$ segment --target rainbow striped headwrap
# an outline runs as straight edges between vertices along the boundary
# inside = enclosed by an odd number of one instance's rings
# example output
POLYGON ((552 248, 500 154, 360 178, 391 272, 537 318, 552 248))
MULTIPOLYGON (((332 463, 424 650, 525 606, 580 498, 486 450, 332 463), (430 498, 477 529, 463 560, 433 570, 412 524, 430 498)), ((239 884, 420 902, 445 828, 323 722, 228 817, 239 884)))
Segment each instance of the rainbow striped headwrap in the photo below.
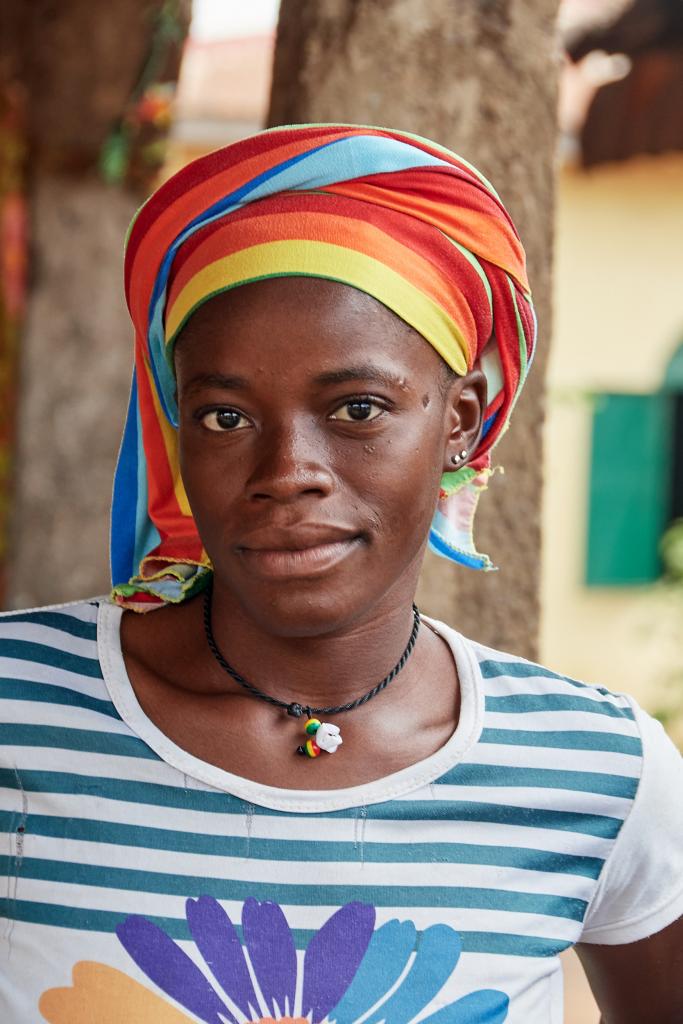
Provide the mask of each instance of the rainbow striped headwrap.
POLYGON ((305 275, 336 280, 369 293, 418 331, 459 375, 479 365, 488 380, 488 403, 482 440, 468 465, 444 475, 429 540, 436 553, 474 568, 491 569, 490 560, 473 547, 472 522, 478 498, 490 472, 490 451, 505 428, 532 359, 536 329, 520 239, 496 192, 477 170, 460 157, 428 140, 393 130, 345 125, 303 125, 268 130, 195 161, 166 182, 143 206, 132 223, 126 244, 125 289, 136 336, 133 386, 114 484, 111 557, 115 600, 141 610, 165 601, 179 602, 202 586, 211 567, 192 517, 179 470, 173 344, 186 321, 203 302, 223 290, 272 276, 305 275))

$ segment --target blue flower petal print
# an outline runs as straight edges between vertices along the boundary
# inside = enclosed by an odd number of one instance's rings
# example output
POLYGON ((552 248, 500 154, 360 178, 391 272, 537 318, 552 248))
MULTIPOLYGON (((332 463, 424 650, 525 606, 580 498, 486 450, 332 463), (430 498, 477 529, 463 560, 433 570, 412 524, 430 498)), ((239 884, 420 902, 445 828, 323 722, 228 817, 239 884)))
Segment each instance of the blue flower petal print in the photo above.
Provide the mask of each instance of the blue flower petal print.
MULTIPOLYGON (((289 925, 279 904, 246 900, 242 912, 242 944, 235 926, 224 908, 210 896, 187 900, 187 920, 192 938, 216 985, 162 929, 142 916, 131 916, 116 930, 120 941, 140 969, 170 998, 204 1024, 240 1024, 281 1021, 299 1024, 357 1024, 410 1024, 430 1007, 458 965, 462 944, 457 931, 445 925, 433 925, 418 935, 414 923, 391 920, 375 930, 375 908, 357 901, 339 908, 311 938, 300 965, 289 925), (296 1006, 297 978, 301 971, 300 1006, 296 1006)), ((508 1016, 509 997, 501 991, 482 989, 471 993, 423 1017, 420 1024, 501 1024, 508 1016)))
POLYGON ((443 1008, 421 1022, 421 1024, 471 1024, 501 1024, 506 1019, 509 1005, 509 998, 503 993, 496 990, 479 990, 468 995, 443 1008))
POLYGON ((392 919, 374 932, 366 954, 351 984, 342 998, 329 1015, 332 1024, 352 1024, 378 1002, 380 998, 392 989, 403 972, 415 947, 417 933, 414 925, 411 921, 401 922, 392 919))
POLYGON ((368 1018, 367 1024, 378 1024, 382 1020, 388 1024, 408 1024, 440 991, 457 965, 461 950, 461 941, 457 932, 445 925, 436 925, 425 930, 422 934, 414 960, 407 975, 395 993, 368 1018))

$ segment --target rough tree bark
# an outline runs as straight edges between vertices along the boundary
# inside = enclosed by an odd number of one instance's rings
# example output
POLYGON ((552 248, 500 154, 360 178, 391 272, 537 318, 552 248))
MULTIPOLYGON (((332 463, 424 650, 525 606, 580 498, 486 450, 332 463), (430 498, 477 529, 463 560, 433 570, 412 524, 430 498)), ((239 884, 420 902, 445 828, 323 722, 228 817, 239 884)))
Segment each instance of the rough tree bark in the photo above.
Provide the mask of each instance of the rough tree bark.
POLYGON ((269 124, 340 121, 364 124, 386 124, 434 138, 472 161, 492 180, 510 211, 525 244, 540 327, 540 345, 535 365, 506 437, 496 450, 494 462, 506 466, 506 475, 495 474, 478 512, 477 544, 501 567, 499 573, 475 574, 428 555, 419 596, 424 609, 489 644, 532 657, 536 656, 539 616, 540 519, 544 372, 549 339, 557 79, 559 59, 555 28, 558 0, 409 0, 282 0, 278 27, 269 124))
POLYGON ((189 25, 190 0, 119 0, 109 5, 82 0, 37 0, 3 6, 0 48, 0 81, 19 83, 27 98, 31 240, 29 301, 21 352, 17 463, 7 603, 14 607, 57 602, 104 592, 108 586, 108 526, 112 476, 123 423, 132 362, 131 327, 123 304, 122 251, 126 227, 142 198, 131 186, 131 174, 119 185, 105 184, 97 168, 102 149, 137 96, 136 89, 152 55, 156 80, 172 81, 178 69, 181 40, 189 25), (176 37, 155 50, 161 15, 172 20, 176 37))

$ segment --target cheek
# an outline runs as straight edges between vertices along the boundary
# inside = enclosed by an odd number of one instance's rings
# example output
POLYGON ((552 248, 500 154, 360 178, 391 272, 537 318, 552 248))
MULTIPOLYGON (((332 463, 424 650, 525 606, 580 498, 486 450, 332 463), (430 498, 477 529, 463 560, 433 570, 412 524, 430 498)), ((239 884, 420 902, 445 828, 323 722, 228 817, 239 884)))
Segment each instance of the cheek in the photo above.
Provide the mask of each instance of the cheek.
POLYGON ((413 534, 420 542, 427 535, 436 504, 442 474, 443 444, 441 422, 425 415, 417 416, 412 429, 402 430, 384 441, 365 446, 360 494, 371 510, 379 531, 407 543, 413 534))
POLYGON ((188 499, 192 503, 192 495, 203 490, 208 475, 205 471, 203 454, 201 448, 186 438, 181 426, 179 437, 179 466, 182 479, 188 499))
POLYGON ((179 463, 180 473, 188 500, 195 516, 205 521, 209 520, 233 498, 236 490, 240 489, 242 483, 239 477, 242 460, 226 457, 226 453, 220 454, 220 444, 215 444, 215 438, 202 436, 200 432, 192 428, 184 431, 181 423, 179 434, 179 463))

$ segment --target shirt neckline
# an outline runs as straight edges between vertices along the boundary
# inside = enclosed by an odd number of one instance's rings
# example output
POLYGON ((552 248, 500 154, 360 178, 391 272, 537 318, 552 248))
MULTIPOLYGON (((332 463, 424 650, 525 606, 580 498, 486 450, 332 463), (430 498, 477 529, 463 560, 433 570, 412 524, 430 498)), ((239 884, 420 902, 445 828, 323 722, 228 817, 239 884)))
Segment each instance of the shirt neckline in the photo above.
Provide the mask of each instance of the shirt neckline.
POLYGON ((104 681, 116 710, 126 725, 166 763, 186 776, 259 806, 280 811, 316 813, 334 811, 383 802, 404 796, 436 780, 456 765, 478 740, 482 728, 484 699, 478 662, 470 644, 463 636, 441 622, 421 616, 448 643, 457 667, 461 693, 459 722, 453 734, 441 748, 427 758, 387 776, 356 786, 330 790, 305 790, 285 789, 262 784, 227 771, 200 759, 173 742, 148 718, 138 701, 126 670, 120 642, 120 625, 123 609, 104 600, 99 606, 97 628, 98 650, 104 681))

